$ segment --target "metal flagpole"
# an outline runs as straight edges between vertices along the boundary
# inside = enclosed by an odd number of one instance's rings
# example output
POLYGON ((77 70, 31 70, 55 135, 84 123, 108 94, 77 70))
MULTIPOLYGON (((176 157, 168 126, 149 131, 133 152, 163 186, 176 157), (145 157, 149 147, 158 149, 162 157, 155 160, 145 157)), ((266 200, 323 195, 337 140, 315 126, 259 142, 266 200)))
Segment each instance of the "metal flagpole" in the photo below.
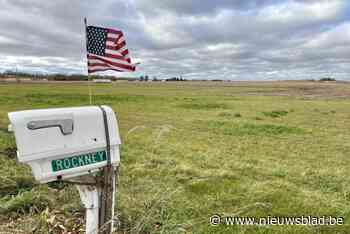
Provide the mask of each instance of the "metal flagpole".
MULTIPOLYGON (((109 133, 108 125, 107 116, 106 112, 102 106, 100 108, 102 112, 104 121, 105 132, 106 138, 106 143, 107 165, 103 168, 102 175, 103 177, 99 189, 98 187, 99 199, 98 205, 99 207, 99 215, 98 222, 93 223, 97 223, 99 227, 98 233, 109 234, 113 233, 114 219, 115 196, 117 188, 117 181, 119 169, 118 166, 112 165, 111 160, 110 138, 109 133)), ((86 39, 86 48, 88 52, 88 31, 87 28, 88 26, 86 17, 84 19, 86 39)), ((89 70, 88 71, 88 79, 90 102, 90 106, 92 103, 92 92, 90 83, 89 70)), ((80 189, 82 192, 79 193, 83 196, 83 190, 84 189, 80 189)), ((88 53, 87 54, 87 61, 88 59, 88 53)))
MULTIPOLYGON (((89 102, 91 106, 92 104, 92 96, 91 81, 89 76, 88 63, 87 66, 87 75, 88 81, 89 97, 89 102)), ((87 64, 88 62, 88 45, 87 28, 87 19, 85 16, 84 20, 85 28, 85 36, 86 44, 87 60, 87 64)))
MULTIPOLYGON (((99 203, 99 218, 98 222, 99 228, 99 233, 107 234, 111 234, 113 230, 114 222, 114 209, 115 203, 116 181, 116 173, 118 170, 111 163, 111 155, 109 134, 107 116, 105 110, 101 107, 100 107, 103 114, 106 137, 107 164, 102 171, 103 177, 102 187, 98 189, 100 194, 99 203)), ((90 106, 92 103, 92 99, 91 80, 89 76, 89 69, 88 72, 88 84, 89 88, 90 106)), ((84 18, 86 39, 86 48, 88 51, 88 36, 87 27, 88 27, 86 18, 84 18)), ((88 59, 88 52, 87 54, 87 61, 88 59)))

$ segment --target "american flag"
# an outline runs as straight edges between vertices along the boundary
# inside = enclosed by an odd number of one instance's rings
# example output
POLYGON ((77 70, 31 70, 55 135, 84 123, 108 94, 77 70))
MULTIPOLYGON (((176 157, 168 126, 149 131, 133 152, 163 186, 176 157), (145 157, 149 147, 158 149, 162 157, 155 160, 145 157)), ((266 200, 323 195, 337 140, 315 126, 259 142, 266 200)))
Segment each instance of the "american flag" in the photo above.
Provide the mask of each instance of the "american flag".
POLYGON ((87 26, 86 30, 87 38, 87 48, 88 70, 89 73, 100 71, 113 70, 121 72, 128 72, 135 71, 135 65, 132 64, 130 57, 122 31, 113 29, 99 27, 93 26, 87 26))

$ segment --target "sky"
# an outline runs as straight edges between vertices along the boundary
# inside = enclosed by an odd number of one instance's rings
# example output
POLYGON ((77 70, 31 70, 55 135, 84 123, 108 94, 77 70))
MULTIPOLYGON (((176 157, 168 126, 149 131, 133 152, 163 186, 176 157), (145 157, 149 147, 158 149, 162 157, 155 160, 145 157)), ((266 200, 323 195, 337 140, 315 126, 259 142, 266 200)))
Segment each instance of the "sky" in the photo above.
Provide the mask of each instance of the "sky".
POLYGON ((93 25, 121 29, 124 33, 133 62, 141 62, 135 73, 104 72, 100 73, 131 77, 145 75, 150 77, 165 78, 180 76, 187 79, 267 80, 296 79, 317 79, 328 76, 341 80, 350 80, 350 1, 346 0, 174 0, 83 0, 62 0, 58 1, 36 0, 0 0, 0 71, 11 70, 38 73, 87 73, 85 43, 85 33, 83 18, 87 16, 89 25, 93 25))

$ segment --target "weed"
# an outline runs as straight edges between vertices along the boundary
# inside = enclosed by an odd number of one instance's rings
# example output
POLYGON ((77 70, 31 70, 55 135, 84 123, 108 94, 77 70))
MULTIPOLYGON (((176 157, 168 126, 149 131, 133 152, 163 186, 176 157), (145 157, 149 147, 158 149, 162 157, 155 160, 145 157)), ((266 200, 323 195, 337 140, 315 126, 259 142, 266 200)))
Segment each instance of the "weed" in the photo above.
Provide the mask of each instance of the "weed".
POLYGON ((233 115, 231 113, 227 112, 221 112, 217 115, 220 117, 230 117, 233 115))
POLYGON ((276 118, 280 117, 285 116, 288 114, 288 111, 282 110, 276 110, 274 111, 266 112, 262 112, 264 116, 269 117, 276 118))
POLYGON ((226 104, 220 103, 187 103, 183 104, 177 106, 179 107, 188 109, 201 110, 220 109, 228 109, 228 106, 226 104))

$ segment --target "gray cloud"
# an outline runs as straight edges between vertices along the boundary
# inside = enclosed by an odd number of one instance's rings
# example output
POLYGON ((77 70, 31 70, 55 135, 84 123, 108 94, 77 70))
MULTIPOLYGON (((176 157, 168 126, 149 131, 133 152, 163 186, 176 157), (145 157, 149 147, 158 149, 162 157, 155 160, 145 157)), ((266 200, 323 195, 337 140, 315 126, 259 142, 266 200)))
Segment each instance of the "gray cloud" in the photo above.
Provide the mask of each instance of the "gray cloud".
POLYGON ((347 12, 350 4, 344 0, 324 1, 304 0, 251 0, 241 1, 223 0, 217 1, 181 0, 177 1, 167 0, 162 1, 138 0, 120 1, 106 0, 97 2, 90 0, 84 1, 72 0, 50 1, 28 0, 0 0, 2 7, 0 11, 0 70, 19 68, 26 71, 84 73, 86 69, 85 62, 84 30, 82 20, 85 15, 91 24, 123 29, 133 60, 142 62, 137 73, 116 74, 132 76, 146 74, 163 78, 176 75, 181 75, 186 78, 200 79, 204 78, 221 79, 282 79, 317 78, 321 76, 332 75, 339 79, 347 79, 350 71, 348 64, 350 60, 350 24, 347 12))
POLYGON ((150 13, 154 13, 158 12, 167 11, 173 12, 180 15, 205 15, 212 14, 220 10, 227 9, 231 9, 245 11, 254 9, 270 5, 275 3, 279 1, 273 0, 245 0, 240 1, 230 0, 205 1, 199 0, 194 0, 190 1, 184 0, 179 0, 175 1, 171 0, 165 0, 157 2, 157 4, 148 4, 151 2, 147 0, 138 0, 136 1, 138 9, 146 11, 150 13))

